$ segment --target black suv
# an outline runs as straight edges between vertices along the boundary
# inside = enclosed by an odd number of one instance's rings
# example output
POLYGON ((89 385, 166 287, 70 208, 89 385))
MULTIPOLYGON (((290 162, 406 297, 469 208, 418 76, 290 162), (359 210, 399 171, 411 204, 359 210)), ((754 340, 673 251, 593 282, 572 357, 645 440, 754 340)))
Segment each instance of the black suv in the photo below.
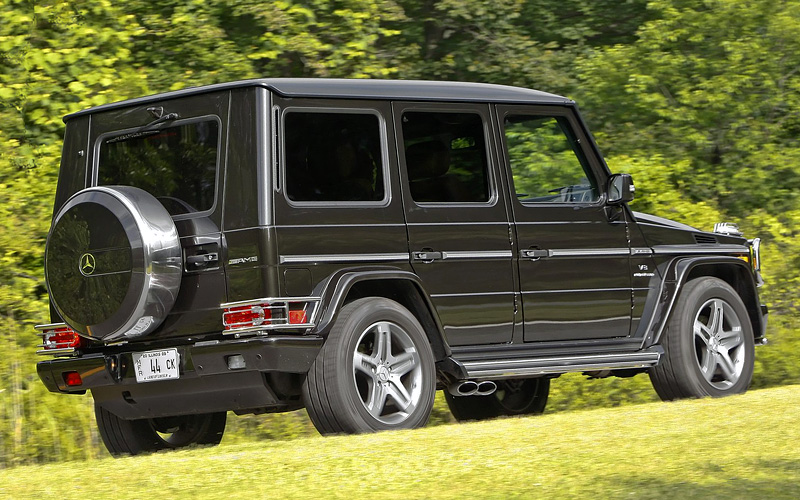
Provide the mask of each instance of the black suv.
POLYGON ((720 223, 712 233, 628 209, 634 191, 630 175, 611 174, 571 99, 514 87, 461 83, 351 80, 261 79, 196 88, 97 107, 68 116, 54 215, 44 260, 53 324, 38 327, 43 339, 38 375, 52 392, 93 395, 101 437, 113 455, 220 442, 228 410, 238 414, 288 411, 305 407, 320 433, 352 433, 423 426, 429 418, 436 389, 444 389, 449 406, 459 421, 543 412, 551 378, 567 372, 582 372, 592 377, 627 376, 647 372, 662 399, 726 395, 745 392, 753 375, 754 345, 764 343, 767 309, 759 302, 759 239, 745 240, 734 224, 720 223))

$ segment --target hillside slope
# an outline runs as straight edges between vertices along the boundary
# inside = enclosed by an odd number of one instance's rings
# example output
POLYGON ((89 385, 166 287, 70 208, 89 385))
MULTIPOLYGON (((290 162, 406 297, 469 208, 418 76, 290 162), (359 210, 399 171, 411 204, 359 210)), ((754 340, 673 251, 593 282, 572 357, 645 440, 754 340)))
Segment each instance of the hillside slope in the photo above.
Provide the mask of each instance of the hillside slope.
POLYGON ((230 445, 140 457, 12 468, 0 471, 0 498, 117 498, 121 499, 240 498, 370 498, 393 499, 424 498, 681 498, 800 498, 800 385, 752 392, 727 399, 660 403, 467 424, 446 425, 414 431, 230 445))

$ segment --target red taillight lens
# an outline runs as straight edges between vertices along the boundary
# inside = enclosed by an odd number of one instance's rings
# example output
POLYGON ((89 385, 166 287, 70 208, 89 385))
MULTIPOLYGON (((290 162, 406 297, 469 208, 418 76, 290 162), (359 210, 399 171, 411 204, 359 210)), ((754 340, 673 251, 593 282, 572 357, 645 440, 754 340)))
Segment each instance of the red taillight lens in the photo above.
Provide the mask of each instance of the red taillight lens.
POLYGON ((73 348, 77 348, 81 346, 81 337, 73 330, 69 327, 60 327, 50 330, 45 330, 43 333, 43 347, 47 350, 52 349, 73 348))
POLYGON ((308 322, 307 315, 305 310, 289 310, 289 324, 305 324, 308 322))
POLYGON ((67 386, 78 386, 82 385, 82 380, 81 376, 78 372, 74 371, 64 372, 63 377, 67 386))
POLYGON ((260 304, 256 305, 241 306, 224 309, 223 316, 223 323, 226 330, 254 327, 262 325, 272 319, 272 312, 269 308, 269 304, 260 304))

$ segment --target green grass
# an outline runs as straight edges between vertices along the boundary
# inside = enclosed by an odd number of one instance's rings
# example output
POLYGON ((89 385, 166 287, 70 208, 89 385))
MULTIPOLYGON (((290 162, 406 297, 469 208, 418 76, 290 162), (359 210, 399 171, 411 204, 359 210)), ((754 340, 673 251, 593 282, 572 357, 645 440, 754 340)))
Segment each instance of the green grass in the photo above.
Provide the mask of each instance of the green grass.
POLYGON ((154 499, 205 498, 304 498, 389 499, 427 498, 448 499, 497 498, 710 498, 733 499, 800 498, 800 385, 758 391, 725 399, 657 403, 465 424, 446 425, 418 430, 368 435, 230 444, 217 447, 126 458, 19 467, 0 471, 0 498, 78 498, 154 499))

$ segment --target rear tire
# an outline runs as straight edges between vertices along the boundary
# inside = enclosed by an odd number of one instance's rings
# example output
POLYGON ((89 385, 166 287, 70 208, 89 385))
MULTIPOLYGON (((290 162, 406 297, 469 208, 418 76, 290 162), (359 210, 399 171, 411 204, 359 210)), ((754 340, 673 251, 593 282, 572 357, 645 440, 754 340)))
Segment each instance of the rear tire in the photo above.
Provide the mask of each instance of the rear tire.
POLYGON ((361 298, 342 307, 327 339, 307 375, 302 388, 303 398, 311 420, 321 434, 372 432, 382 430, 409 429, 421 427, 427 423, 433 406, 436 379, 434 360, 428 340, 420 323, 409 311, 396 302, 383 298, 361 298))
POLYGON ((453 396, 445 390, 445 398, 452 415, 459 421, 484 420, 504 416, 542 414, 545 408, 549 393, 550 379, 544 378, 523 379, 505 380, 497 382, 497 389, 493 394, 486 396, 453 396))
POLYGON ((226 412, 151 419, 127 420, 123 419, 95 404, 95 413, 100 435, 108 451, 114 456, 150 453, 166 449, 175 449, 195 445, 206 446, 219 444, 223 436, 227 417, 226 412))
POLYGON ((709 277, 701 277, 688 282, 681 291, 674 310, 661 339, 664 354, 659 364, 648 371, 655 390, 663 401, 687 398, 720 397, 746 392, 752 379, 754 364, 754 340, 752 326, 746 309, 741 299, 732 287, 720 279, 709 277))

